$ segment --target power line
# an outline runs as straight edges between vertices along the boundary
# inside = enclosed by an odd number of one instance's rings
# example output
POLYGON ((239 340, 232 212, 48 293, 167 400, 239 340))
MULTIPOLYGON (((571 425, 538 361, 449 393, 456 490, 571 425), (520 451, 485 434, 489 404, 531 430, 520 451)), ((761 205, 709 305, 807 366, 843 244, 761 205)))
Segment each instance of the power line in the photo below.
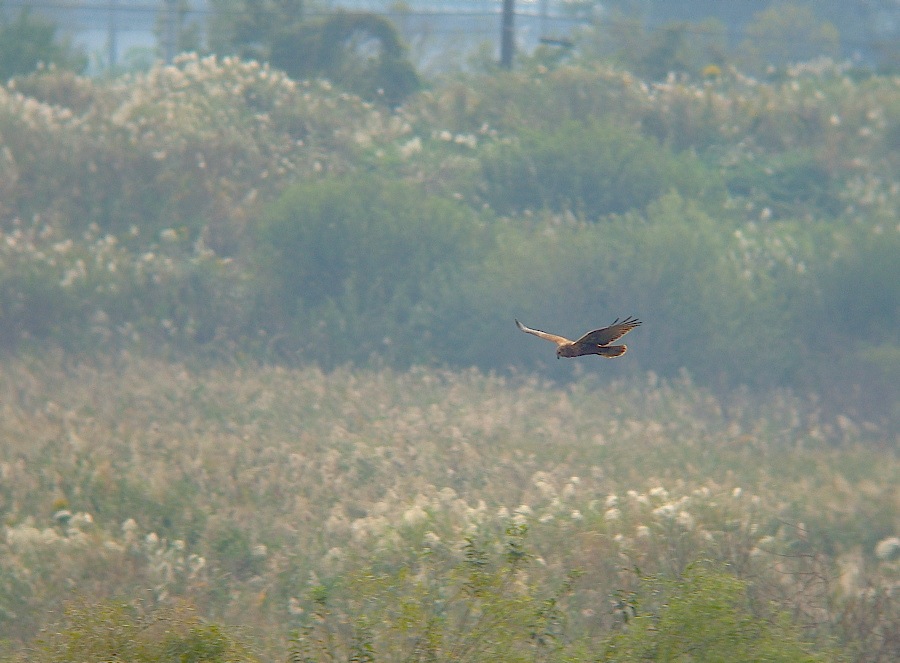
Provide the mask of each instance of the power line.
MULTIPOLYGON (((90 12, 107 12, 117 14, 138 14, 154 16, 166 11, 166 1, 153 4, 147 3, 124 3, 114 0, 87 3, 71 2, 64 0, 14 0, 4 3, 7 9, 52 10, 71 13, 90 12)), ((500 4, 480 10, 469 9, 451 10, 442 2, 440 8, 432 9, 422 7, 412 11, 385 10, 375 7, 367 10, 355 4, 350 11, 368 11, 397 21, 413 18, 502 18, 502 8, 500 4)), ((571 27, 595 25, 601 27, 606 24, 603 19, 592 16, 537 9, 516 9, 513 16, 531 19, 551 20, 558 25, 562 23, 571 27)), ((723 35, 724 30, 685 22, 674 22, 660 25, 641 25, 640 30, 645 33, 656 34, 677 30, 686 35, 697 37, 717 37, 723 35)), ((183 16, 205 20, 213 16, 245 17, 256 16, 256 13, 243 9, 214 8, 206 6, 184 10, 183 16)), ((856 49, 881 47, 891 39, 888 35, 881 39, 873 37, 869 39, 838 38, 843 47, 856 49)), ((754 40, 766 44, 782 43, 784 38, 774 35, 754 35, 754 40)), ((313 18, 329 16, 342 8, 338 6, 332 11, 317 10, 304 12, 304 17, 313 18)), ((138 31, 117 22, 117 31, 124 32, 138 31)), ((439 30, 441 34, 456 34, 458 30, 439 30)), ((732 38, 739 31, 725 28, 732 38)), ((495 29, 486 27, 483 34, 493 34, 495 29)))
MULTIPOLYGON (((350 7, 335 6, 332 10, 308 10, 303 12, 304 17, 325 16, 340 10, 356 12, 366 12, 395 17, 410 16, 501 16, 502 10, 500 4, 491 8, 492 3, 486 3, 484 9, 465 8, 457 9, 448 8, 446 5, 433 9, 426 7, 406 11, 372 6, 368 8, 357 5, 350 7)), ((26 9, 79 11, 106 11, 113 9, 120 12, 133 13, 154 13, 162 11, 164 2, 156 3, 139 3, 117 4, 111 0, 91 3, 76 3, 63 0, 42 0, 35 2, 24 0, 15 0, 6 4, 7 8, 26 9)), ((205 6, 185 9, 185 13, 207 16, 217 14, 236 16, 251 16, 259 13, 239 8, 214 8, 205 6)), ((591 20, 589 16, 560 12, 549 12, 545 15, 539 10, 526 9, 515 11, 517 16, 546 16, 564 21, 585 23, 591 20)))

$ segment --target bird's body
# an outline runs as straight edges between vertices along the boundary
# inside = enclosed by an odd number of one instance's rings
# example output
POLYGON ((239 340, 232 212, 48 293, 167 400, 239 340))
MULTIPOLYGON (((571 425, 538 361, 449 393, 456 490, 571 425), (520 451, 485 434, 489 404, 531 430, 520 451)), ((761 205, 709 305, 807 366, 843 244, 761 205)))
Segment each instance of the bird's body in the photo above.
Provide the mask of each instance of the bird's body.
POLYGON ((521 331, 555 343, 557 347, 556 353, 558 358, 563 357, 571 358, 586 355, 596 355, 611 358, 623 355, 627 350, 627 345, 609 345, 642 323, 635 318, 629 317, 620 322, 617 318, 612 325, 589 332, 577 340, 573 341, 564 337, 530 328, 515 320, 516 324, 521 331))

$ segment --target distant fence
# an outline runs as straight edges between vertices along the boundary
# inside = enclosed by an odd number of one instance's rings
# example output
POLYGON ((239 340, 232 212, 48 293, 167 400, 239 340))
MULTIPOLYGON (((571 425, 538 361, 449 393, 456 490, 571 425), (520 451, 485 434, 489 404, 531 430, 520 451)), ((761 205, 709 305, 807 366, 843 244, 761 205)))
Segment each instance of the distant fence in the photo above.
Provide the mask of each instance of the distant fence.
MULTIPOLYGON (((6 12, 17 14, 23 7, 56 21, 61 32, 89 54, 92 71, 97 72, 124 62, 138 54, 147 57, 165 55, 167 38, 177 11, 182 25, 197 24, 203 36, 213 10, 205 0, 188 0, 186 10, 175 0, 8 0, 4 3, 6 12)), ((327 0, 325 11, 345 10, 374 12, 390 18, 413 49, 413 55, 425 65, 443 56, 462 56, 478 45, 486 42, 499 47, 502 0, 412 0, 402 4, 392 0, 327 0)), ((567 39, 576 27, 588 21, 587 6, 561 0, 516 0, 515 23, 516 42, 519 48, 530 51, 543 39, 556 43, 567 39)), ((323 9, 313 9, 307 15, 321 13, 323 9)))

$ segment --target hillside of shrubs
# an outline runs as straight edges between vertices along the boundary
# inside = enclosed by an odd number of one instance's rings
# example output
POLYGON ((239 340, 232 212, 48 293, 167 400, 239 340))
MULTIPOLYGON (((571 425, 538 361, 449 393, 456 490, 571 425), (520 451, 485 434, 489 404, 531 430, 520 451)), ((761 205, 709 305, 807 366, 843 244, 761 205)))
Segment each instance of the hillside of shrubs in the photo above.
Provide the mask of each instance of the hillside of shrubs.
POLYGON ((183 54, 174 64, 110 79, 90 79, 50 68, 11 81, 0 89, 0 508, 0 656, 12 660, 369 661, 896 660, 900 650, 897 434, 900 409, 900 80, 824 60, 787 67, 760 80, 726 67, 653 83, 599 61, 527 62, 514 72, 468 72, 434 79, 394 111, 362 100, 323 80, 298 81, 257 62, 183 54), (552 346, 517 331, 512 320, 572 337, 628 314, 642 318, 622 360, 556 361, 552 346))
POLYGON ((654 85, 598 63, 534 68, 513 73, 459 75, 438 81, 394 114, 319 82, 296 82, 257 63, 186 55, 174 65, 104 82, 51 71, 13 80, 0 95, 0 219, 0 343, 6 353, 52 345, 78 351, 126 348, 323 366, 384 361, 393 366, 434 365, 502 370, 514 365, 568 380, 575 366, 549 366, 547 349, 513 334, 512 318, 571 335, 630 313, 647 321, 629 366, 671 377, 684 367, 703 385, 793 386, 843 397, 861 389, 855 404, 871 415, 897 417, 898 305, 900 86, 896 77, 862 76, 825 61, 787 69, 775 82, 750 79, 734 71, 697 81, 675 79, 654 85))

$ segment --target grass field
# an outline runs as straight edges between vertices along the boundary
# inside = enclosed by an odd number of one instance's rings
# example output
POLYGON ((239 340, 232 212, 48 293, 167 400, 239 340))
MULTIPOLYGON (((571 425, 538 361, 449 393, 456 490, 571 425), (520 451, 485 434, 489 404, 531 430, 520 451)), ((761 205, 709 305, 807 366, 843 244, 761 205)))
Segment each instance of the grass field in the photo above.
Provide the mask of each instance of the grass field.
MULTIPOLYGON (((608 384, 593 376, 563 387, 526 374, 488 375, 475 371, 286 369, 249 366, 196 366, 123 356, 101 364, 51 354, 43 359, 8 359, 0 370, 0 505, 5 518, 0 546, 0 634, 13 652, 59 618, 66 599, 140 601, 151 610, 186 599, 203 618, 233 625, 269 660, 285 656, 289 635, 327 628, 331 660, 348 660, 354 636, 346 630, 378 602, 372 596, 434 596, 452 583, 460 564, 496 559, 515 564, 514 581, 500 593, 540 600, 553 595, 564 631, 559 640, 591 649, 621 628, 622 598, 637 591, 642 577, 679 578, 695 563, 711 563, 747 583, 748 597, 789 615, 811 647, 835 647, 852 661, 893 661, 899 649, 900 491, 896 433, 819 407, 815 398, 789 392, 713 394, 692 384, 688 376, 668 382, 651 375, 608 384)), ((386 660, 399 660, 397 638, 368 624, 371 647, 386 660)), ((514 614, 517 602, 493 607, 514 614)))

